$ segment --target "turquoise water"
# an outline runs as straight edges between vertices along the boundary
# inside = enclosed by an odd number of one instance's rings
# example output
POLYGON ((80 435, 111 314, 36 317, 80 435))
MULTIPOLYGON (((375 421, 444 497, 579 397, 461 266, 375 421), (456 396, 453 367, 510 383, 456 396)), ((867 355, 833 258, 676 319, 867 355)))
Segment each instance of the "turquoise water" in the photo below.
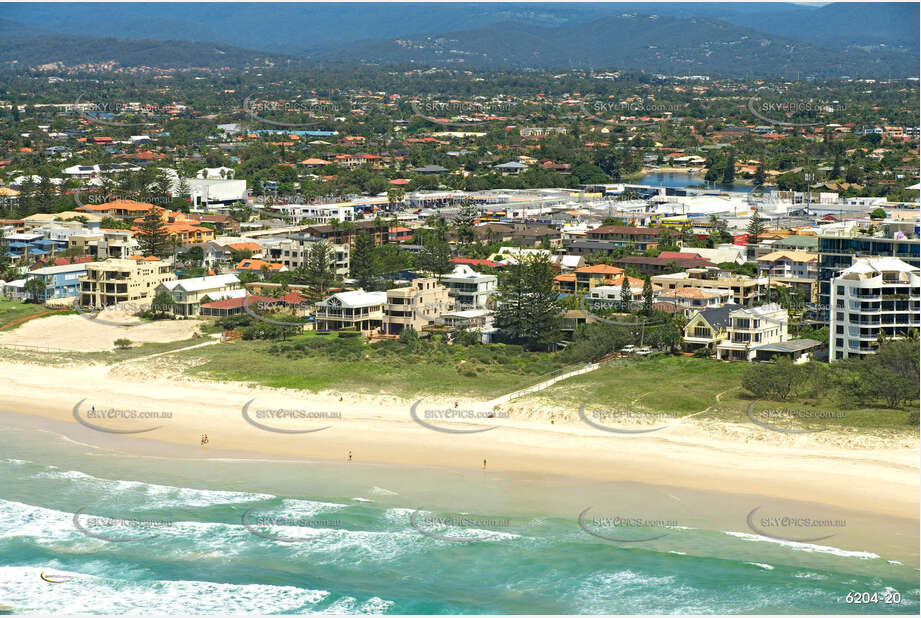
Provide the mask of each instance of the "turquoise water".
MULTIPOLYGON (((571 517, 557 514, 559 504, 584 490, 568 483, 436 470, 410 471, 392 467, 359 464, 164 458, 117 455, 42 430, 0 426, 0 603, 20 612, 123 613, 544 613, 919 613, 918 570, 869 552, 840 550, 820 545, 775 542, 753 534, 671 525, 663 537, 649 542, 617 543, 586 534, 574 516, 601 492, 580 503, 571 517), (432 513, 450 514, 447 505, 467 486, 477 499, 457 502, 460 513, 476 514, 471 505, 479 503, 491 519, 481 525, 426 523, 432 513), (902 604, 847 605, 843 600, 847 592, 900 592, 902 604), (540 512, 543 503, 554 503, 553 515, 540 512), (94 516, 111 518, 108 526, 95 523, 94 516), (147 525, 123 523, 131 519, 148 520, 147 525)), ((684 504, 688 496, 667 494, 684 504)))

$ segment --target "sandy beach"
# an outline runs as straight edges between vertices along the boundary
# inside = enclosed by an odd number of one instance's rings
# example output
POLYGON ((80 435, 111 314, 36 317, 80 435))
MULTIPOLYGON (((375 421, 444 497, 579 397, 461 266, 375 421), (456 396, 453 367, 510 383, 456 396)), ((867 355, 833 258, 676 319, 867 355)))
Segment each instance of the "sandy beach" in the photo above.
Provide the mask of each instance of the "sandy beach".
MULTIPOLYGON (((99 428, 135 430, 159 427, 151 431, 130 434, 170 445, 199 446, 201 433, 209 434, 210 447, 279 457, 342 461, 350 450, 357 461, 479 470, 486 458, 489 469, 674 486, 696 489, 755 494, 779 499, 808 501, 913 520, 918 520, 919 452, 917 439, 838 444, 812 434, 791 436, 737 424, 682 422, 655 433, 630 435, 604 433, 581 422, 576 414, 550 417, 514 402, 491 410, 477 401, 421 401, 416 407, 417 418, 424 419, 426 410, 484 412, 496 417, 428 422, 436 427, 465 431, 494 428, 474 433, 448 433, 427 428, 410 416, 414 402, 391 396, 370 397, 343 393, 309 393, 160 375, 148 363, 130 362, 112 368, 100 365, 56 367, 0 361, 0 410, 67 421, 89 438, 109 437, 115 445, 119 437, 79 425, 74 412, 99 428), (170 418, 89 419, 92 407, 99 411, 114 409, 150 413, 169 412, 170 418), (288 411, 287 417, 270 416, 280 410, 288 411), (301 431, 283 434, 272 429, 301 431)), ((161 365, 172 361, 166 356, 159 359, 161 365)))

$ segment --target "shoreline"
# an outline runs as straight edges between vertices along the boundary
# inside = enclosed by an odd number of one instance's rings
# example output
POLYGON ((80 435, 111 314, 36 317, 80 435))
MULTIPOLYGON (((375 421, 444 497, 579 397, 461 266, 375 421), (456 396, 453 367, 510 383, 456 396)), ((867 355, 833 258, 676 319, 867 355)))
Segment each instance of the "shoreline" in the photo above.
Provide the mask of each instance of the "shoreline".
MULTIPOLYGON (((85 399, 83 417, 91 405, 146 411, 172 411, 172 418, 152 422, 135 418, 106 428, 161 428, 131 435, 200 451, 199 436, 208 433, 211 450, 254 453, 276 458, 345 461, 350 450, 359 461, 412 466, 438 466, 463 470, 481 470, 484 458, 488 469, 517 473, 565 476, 598 481, 627 481, 708 490, 717 488, 732 493, 754 493, 779 499, 813 501, 845 509, 863 505, 868 512, 918 520, 919 451, 917 438, 898 445, 860 449, 811 441, 809 436, 790 436, 736 426, 721 432, 718 424, 682 423, 661 432, 629 436, 606 434, 574 420, 553 423, 516 413, 515 401, 499 408, 510 413, 509 418, 485 418, 440 424, 447 429, 480 430, 476 433, 444 433, 427 429, 409 416, 412 402, 393 396, 367 396, 333 393, 312 393, 175 377, 136 376, 105 366, 55 367, 0 362, 0 370, 11 387, 0 391, 0 410, 66 422, 75 428, 74 439, 105 436, 107 443, 122 437, 81 427, 74 417, 74 405, 85 399), (242 407, 252 400, 252 410, 298 409, 312 414, 338 412, 339 418, 255 422, 283 430, 311 431, 295 434, 262 430, 243 419, 242 407)), ((459 398, 464 410, 482 403, 459 398)), ((454 404, 442 398, 442 410, 454 404)))

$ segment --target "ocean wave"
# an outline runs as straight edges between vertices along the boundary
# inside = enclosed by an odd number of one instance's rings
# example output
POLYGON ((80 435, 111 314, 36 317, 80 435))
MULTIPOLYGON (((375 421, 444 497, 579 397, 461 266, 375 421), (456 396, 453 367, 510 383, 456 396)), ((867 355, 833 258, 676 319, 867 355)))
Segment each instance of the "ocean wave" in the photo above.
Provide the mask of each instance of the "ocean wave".
POLYGON ((728 531, 724 531, 724 534, 750 541, 761 542, 767 542, 787 547, 799 551, 831 554, 841 557, 850 557, 862 559, 870 559, 879 558, 880 555, 870 552, 845 550, 833 547, 803 542, 770 538, 754 534, 728 531))
POLYGON ((80 482, 108 492, 112 495, 126 497, 123 492, 134 492, 142 495, 149 508, 181 507, 183 506, 198 507, 270 500, 276 497, 270 494, 220 490, 200 489, 162 485, 138 481, 106 479, 90 475, 80 471, 54 469, 34 474, 35 478, 70 480, 80 482))
MULTIPOLYGON (((227 584, 204 581, 183 581, 157 580, 142 582, 101 577, 56 569, 45 569, 46 573, 72 578, 62 583, 50 584, 39 577, 43 569, 26 567, 0 567, 0 597, 18 613, 61 613, 66 614, 87 613, 110 614, 168 614, 319 613, 330 596, 328 591, 285 586, 254 584, 227 584)), ((363 604, 358 604, 355 613, 361 612, 363 607, 384 606, 387 602, 374 597, 363 604)))
POLYGON ((766 570, 773 570, 776 568, 773 566, 768 564, 755 562, 746 562, 746 564, 748 564, 759 567, 766 570))

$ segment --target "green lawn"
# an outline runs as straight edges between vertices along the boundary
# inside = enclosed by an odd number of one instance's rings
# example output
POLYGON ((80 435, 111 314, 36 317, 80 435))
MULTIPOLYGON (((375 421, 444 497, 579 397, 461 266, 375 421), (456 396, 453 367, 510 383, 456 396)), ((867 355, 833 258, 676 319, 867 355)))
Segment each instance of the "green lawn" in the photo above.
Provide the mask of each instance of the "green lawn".
POLYGON ((27 303, 12 300, 0 299, 0 330, 15 321, 25 317, 49 311, 43 304, 27 303))
POLYGON ((193 375, 211 379, 249 382, 269 386, 315 391, 334 390, 367 393, 383 393, 409 397, 426 394, 455 395, 459 397, 490 398, 539 382, 541 376, 563 366, 548 353, 521 353, 516 346, 432 346, 417 354, 409 353, 401 343, 396 341, 362 344, 360 340, 345 341, 333 335, 318 335, 310 331, 287 342, 241 341, 179 353, 178 358, 198 359, 203 363, 188 371, 193 375))
MULTIPOLYGON (((582 404, 599 409, 621 409, 672 416, 683 416, 707 410, 695 418, 713 419, 752 424, 747 412, 749 405, 756 400, 739 386, 743 373, 752 366, 747 363, 728 363, 707 359, 683 357, 658 357, 640 361, 617 361, 596 371, 560 382, 539 393, 522 398, 521 402, 545 400, 560 407, 578 410, 582 404), (715 398, 721 392, 720 401, 715 398)), ((908 415, 917 405, 906 405, 899 409, 849 407, 834 397, 826 397, 756 402, 753 412, 756 419, 781 428, 806 429, 870 429, 884 433, 917 433, 917 427, 908 426, 908 415), (783 411, 779 416, 763 416, 768 410, 783 411), (827 418, 808 417, 819 414, 827 418)))

